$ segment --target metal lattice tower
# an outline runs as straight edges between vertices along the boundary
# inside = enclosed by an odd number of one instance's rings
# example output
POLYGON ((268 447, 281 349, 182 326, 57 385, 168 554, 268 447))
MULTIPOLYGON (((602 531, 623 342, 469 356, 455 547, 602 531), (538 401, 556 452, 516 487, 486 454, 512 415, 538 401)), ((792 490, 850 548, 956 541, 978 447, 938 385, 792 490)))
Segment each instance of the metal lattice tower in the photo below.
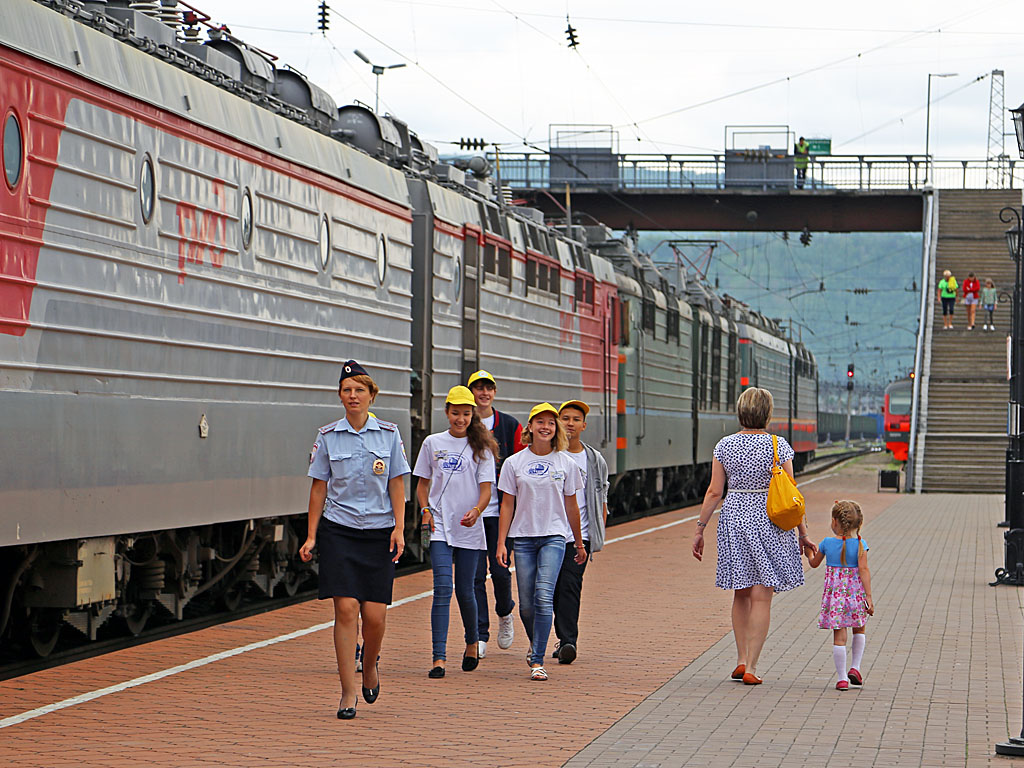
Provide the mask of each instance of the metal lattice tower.
POLYGON ((1008 157, 1005 151, 1004 137, 1005 133, 1004 74, 1003 70, 992 70, 990 78, 990 108, 988 126, 986 177, 986 188, 1002 188, 1006 186, 1008 177, 1008 157))

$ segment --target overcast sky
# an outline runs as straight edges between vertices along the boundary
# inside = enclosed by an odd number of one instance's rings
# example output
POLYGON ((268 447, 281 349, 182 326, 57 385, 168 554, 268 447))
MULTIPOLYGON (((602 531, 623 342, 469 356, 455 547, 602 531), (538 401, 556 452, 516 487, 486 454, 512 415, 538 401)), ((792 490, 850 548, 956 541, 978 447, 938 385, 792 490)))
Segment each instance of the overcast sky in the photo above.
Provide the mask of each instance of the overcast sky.
MULTIPOLYGON (((798 134, 833 138, 833 153, 924 153, 927 73, 959 73, 954 77, 932 80, 931 148, 936 158, 985 158, 992 69, 1005 70, 1006 107, 1024 102, 1024 11, 1020 3, 937 0, 931 2, 785 3, 742 0, 725 3, 587 0, 563 3, 532 0, 375 0, 359 3, 332 2, 328 35, 316 31, 318 2, 309 0, 286 3, 248 0, 201 0, 201 7, 243 39, 271 51, 328 90, 341 105, 356 100, 373 105, 375 81, 367 66, 351 53, 358 48, 379 64, 407 63, 407 68, 386 72, 381 82, 382 110, 393 112, 444 153, 452 148, 442 143, 470 135, 521 147, 523 139, 545 145, 550 123, 596 123, 617 126, 621 150, 678 153, 722 151, 725 125, 785 125, 798 134), (581 42, 576 52, 565 46, 566 12, 581 42)), ((1007 150, 1016 156, 1015 140, 1007 136, 1007 150)))

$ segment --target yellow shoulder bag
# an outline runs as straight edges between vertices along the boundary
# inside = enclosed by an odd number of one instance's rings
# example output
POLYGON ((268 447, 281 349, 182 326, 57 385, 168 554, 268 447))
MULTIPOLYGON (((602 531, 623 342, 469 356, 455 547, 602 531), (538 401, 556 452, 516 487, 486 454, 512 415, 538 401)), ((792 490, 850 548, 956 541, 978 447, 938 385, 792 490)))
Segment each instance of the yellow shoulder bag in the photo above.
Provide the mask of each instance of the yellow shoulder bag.
POLYGON ((784 470, 779 463, 778 442, 777 436, 772 435, 774 458, 767 499, 767 510, 768 516, 772 523, 782 530, 791 530, 801 523, 805 515, 805 503, 804 498, 791 477, 784 470))

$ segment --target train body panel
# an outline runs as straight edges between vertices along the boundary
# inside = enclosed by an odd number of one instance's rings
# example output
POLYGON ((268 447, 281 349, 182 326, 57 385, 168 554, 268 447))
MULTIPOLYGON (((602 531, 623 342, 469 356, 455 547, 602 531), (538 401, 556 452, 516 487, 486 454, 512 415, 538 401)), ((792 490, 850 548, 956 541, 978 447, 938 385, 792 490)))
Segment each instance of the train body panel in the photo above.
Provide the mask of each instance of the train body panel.
MULTIPOLYGON (((23 311, 26 317, 4 317, 20 333, 0 333, 0 371, 5 409, 21 425, 3 429, 3 454, 23 457, 0 470, 0 508, 12 511, 0 521, 0 545, 85 536, 204 523, 303 511, 301 469, 316 427, 339 416, 340 404, 331 400, 338 359, 356 356, 379 371, 378 414, 408 428, 407 381, 411 313, 409 209, 384 199, 371 200, 335 180, 268 156, 254 163, 245 144, 147 115, 145 106, 97 93, 94 85, 41 64, 29 75, 25 56, 0 47, 4 95, 17 97, 30 157, 50 150, 53 164, 29 162, 14 197, 33 195, 22 211, 38 207, 38 250, 13 268, 31 276, 31 297, 25 298, 22 283, 3 280, 4 307, 23 311), (152 168, 152 211, 144 217, 139 183, 152 168), (253 206, 252 229, 244 246, 240 220, 243 199, 253 206), (48 197, 38 198, 44 172, 50 176, 48 197), (266 433, 280 440, 272 450, 263 444, 266 433), (384 280, 377 278, 383 248, 384 280), (45 77, 47 89, 30 85, 45 77)), ((4 217, 7 244, 31 221, 16 214, 4 217)), ((402 175, 384 167, 378 177, 402 175)))

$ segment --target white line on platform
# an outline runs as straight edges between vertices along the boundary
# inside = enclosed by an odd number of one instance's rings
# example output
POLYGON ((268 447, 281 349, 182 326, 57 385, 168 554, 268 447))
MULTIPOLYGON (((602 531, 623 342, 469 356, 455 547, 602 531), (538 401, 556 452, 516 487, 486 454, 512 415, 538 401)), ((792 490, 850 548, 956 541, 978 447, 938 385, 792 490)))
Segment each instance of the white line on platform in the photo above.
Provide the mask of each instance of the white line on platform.
MULTIPOLYGON (((334 621, 322 623, 271 638, 224 651, 156 672, 39 707, 0 720, 0 730, 10 727, 47 714, 65 709, 122 691, 249 652, 332 628, 334 621)), ((605 544, 616 543, 668 528, 697 519, 696 515, 609 540, 605 544)), ((388 608, 393 609, 432 596, 431 590, 406 597, 392 603, 388 608)))

